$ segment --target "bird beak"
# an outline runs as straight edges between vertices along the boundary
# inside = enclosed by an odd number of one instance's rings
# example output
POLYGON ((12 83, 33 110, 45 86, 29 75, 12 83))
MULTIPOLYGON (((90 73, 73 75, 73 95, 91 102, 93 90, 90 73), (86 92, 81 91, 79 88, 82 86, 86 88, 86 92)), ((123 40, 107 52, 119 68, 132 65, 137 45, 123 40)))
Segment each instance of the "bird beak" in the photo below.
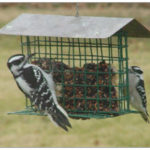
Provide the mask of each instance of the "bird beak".
POLYGON ((37 53, 34 53, 26 56, 24 61, 22 65, 21 66, 22 69, 23 67, 31 57, 35 55, 37 53))

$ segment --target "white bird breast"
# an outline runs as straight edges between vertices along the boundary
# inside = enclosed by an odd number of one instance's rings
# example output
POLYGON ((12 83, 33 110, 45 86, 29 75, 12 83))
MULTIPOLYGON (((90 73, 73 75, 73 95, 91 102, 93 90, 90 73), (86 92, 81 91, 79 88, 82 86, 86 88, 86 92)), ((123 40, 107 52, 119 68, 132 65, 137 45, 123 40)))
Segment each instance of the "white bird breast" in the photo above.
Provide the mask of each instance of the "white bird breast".
POLYGON ((19 78, 16 78, 16 80, 22 90, 28 95, 32 94, 31 93, 32 90, 33 92, 32 88, 30 88, 26 81, 22 78, 21 77, 17 77, 19 78))

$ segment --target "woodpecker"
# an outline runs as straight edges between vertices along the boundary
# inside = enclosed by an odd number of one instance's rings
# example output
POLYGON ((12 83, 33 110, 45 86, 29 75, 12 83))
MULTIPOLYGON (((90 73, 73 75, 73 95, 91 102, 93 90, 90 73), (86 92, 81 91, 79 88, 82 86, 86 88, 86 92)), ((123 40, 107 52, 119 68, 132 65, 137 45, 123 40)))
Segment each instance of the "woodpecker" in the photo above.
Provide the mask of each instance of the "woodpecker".
POLYGON ((143 119, 148 123, 150 123, 149 120, 149 115, 147 109, 147 105, 146 94, 145 89, 143 75, 143 71, 139 68, 141 67, 135 66, 131 66, 129 69, 129 76, 128 74, 129 80, 129 89, 130 99, 130 103, 133 107, 139 111, 143 119))
POLYGON ((68 119, 68 116, 65 110, 58 104, 55 89, 55 85, 53 79, 52 73, 47 73, 39 67, 37 65, 31 64, 28 62, 29 58, 36 54, 26 55, 28 56, 26 56, 22 54, 12 55, 8 60, 7 65, 15 80, 19 88, 25 95, 27 97, 30 99, 32 106, 34 106, 38 108, 38 110, 43 112, 48 115, 48 116, 53 123, 62 128, 66 131, 68 131, 68 127, 72 128, 71 127, 71 125, 68 119))

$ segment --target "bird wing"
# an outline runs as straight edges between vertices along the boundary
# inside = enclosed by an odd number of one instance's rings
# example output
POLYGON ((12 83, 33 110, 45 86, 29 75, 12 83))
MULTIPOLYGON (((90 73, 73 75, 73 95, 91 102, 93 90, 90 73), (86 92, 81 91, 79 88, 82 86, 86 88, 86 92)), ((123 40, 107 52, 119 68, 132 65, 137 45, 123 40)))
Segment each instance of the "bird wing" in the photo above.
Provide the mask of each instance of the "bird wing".
POLYGON ((54 102, 56 101, 56 98, 50 89, 50 84, 48 80, 48 78, 51 78, 47 75, 46 77, 46 73, 37 66, 31 64, 24 68, 23 75, 24 78, 29 85, 33 90, 32 92, 32 96, 31 101, 33 101, 33 105, 37 105, 38 106, 40 110, 44 110, 51 109, 52 106, 58 103, 54 102))
POLYGON ((137 91, 139 94, 142 100, 142 103, 145 108, 146 108, 147 103, 145 90, 144 81, 143 80, 139 80, 139 82, 138 82, 136 87, 137 91))
POLYGON ((26 79, 26 81, 29 85, 30 87, 34 89, 37 88, 38 88, 39 84, 40 81, 41 83, 42 78, 42 74, 40 70, 39 70, 35 67, 31 65, 29 65, 29 66, 23 69, 23 76, 25 81, 26 79))
POLYGON ((48 100, 51 95, 51 93, 48 86, 47 82, 43 75, 41 70, 35 66, 31 65, 29 65, 23 69, 23 73, 22 74, 24 79, 28 85, 32 90, 30 92, 31 96, 29 97, 33 103, 39 105, 40 102, 44 100, 48 100))

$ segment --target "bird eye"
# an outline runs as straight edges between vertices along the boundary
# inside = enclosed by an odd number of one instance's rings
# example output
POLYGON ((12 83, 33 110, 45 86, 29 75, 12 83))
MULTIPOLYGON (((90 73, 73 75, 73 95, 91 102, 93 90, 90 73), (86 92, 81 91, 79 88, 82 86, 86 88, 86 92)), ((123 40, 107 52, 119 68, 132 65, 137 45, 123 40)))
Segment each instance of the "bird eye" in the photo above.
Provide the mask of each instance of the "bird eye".
POLYGON ((135 71, 139 74, 142 74, 144 72, 141 70, 137 70, 135 71))
POLYGON ((19 65, 21 62, 21 60, 18 60, 12 63, 15 65, 19 65))
POLYGON ((136 67, 132 67, 133 71, 138 74, 143 74, 143 72, 140 68, 135 66, 136 67))

